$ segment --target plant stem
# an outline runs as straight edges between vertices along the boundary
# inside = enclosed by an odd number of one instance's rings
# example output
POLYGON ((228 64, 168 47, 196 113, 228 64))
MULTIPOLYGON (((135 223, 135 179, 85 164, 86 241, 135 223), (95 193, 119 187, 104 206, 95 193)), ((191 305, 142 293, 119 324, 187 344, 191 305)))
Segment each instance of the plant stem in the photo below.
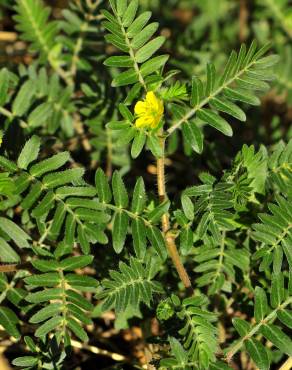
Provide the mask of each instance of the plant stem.
POLYGON ((279 369, 280 370, 288 370, 292 368, 292 357, 289 357, 285 362, 279 369))
POLYGON ((230 347, 227 353, 225 358, 227 362, 230 362, 232 358, 241 348, 246 340, 250 339, 252 337, 256 334, 257 334, 260 329, 263 325, 267 324, 276 317, 278 311, 283 309, 287 306, 292 303, 292 297, 290 297, 286 300, 283 303, 277 307, 271 312, 269 314, 266 318, 262 320, 251 328, 251 330, 243 337, 230 347))
MULTIPOLYGON (((176 246, 175 237, 171 232, 171 227, 169 217, 167 213, 163 215, 161 220, 162 224, 162 229, 164 236, 167 249, 170 256, 181 280, 186 288, 190 294, 193 294, 193 290, 190 279, 183 265, 178 251, 176 246)), ((160 143, 162 151, 162 155, 161 158, 157 158, 157 179, 159 199, 161 203, 167 200, 167 196, 165 184, 165 139, 162 134, 160 138, 160 143)))

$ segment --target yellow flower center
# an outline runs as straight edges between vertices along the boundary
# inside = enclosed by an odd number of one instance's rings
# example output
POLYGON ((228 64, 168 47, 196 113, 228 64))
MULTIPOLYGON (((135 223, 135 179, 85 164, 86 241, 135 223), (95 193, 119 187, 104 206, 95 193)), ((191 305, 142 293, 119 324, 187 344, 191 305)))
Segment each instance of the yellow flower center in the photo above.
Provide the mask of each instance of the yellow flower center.
POLYGON ((137 118, 135 123, 137 127, 145 127, 156 128, 160 122, 164 112, 164 108, 162 100, 157 98, 153 91, 149 91, 151 92, 147 92, 146 97, 144 101, 138 101, 135 106, 134 110, 138 118, 137 118))

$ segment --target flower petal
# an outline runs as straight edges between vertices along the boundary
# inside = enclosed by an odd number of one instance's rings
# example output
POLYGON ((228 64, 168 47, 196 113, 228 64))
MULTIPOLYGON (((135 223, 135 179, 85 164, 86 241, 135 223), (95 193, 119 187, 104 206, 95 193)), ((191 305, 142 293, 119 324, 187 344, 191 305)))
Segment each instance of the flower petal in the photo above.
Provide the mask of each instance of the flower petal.
POLYGON ((140 115, 145 114, 147 111, 147 103, 142 101, 138 101, 136 104, 134 109, 135 113, 135 114, 140 115))
POLYGON ((153 91, 149 91, 146 95, 146 102, 153 107, 154 110, 158 110, 158 101, 153 91))

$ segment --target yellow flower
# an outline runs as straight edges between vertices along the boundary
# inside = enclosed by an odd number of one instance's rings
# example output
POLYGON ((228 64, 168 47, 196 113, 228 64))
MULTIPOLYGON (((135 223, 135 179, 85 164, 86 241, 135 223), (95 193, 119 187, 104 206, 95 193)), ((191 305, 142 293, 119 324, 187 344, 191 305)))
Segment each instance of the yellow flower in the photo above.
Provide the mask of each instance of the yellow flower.
POLYGON ((146 97, 144 101, 138 101, 135 106, 135 113, 138 117, 135 123, 137 127, 145 127, 156 128, 160 122, 164 112, 164 108, 162 100, 157 98, 153 91, 149 91, 151 92, 147 92, 146 97))

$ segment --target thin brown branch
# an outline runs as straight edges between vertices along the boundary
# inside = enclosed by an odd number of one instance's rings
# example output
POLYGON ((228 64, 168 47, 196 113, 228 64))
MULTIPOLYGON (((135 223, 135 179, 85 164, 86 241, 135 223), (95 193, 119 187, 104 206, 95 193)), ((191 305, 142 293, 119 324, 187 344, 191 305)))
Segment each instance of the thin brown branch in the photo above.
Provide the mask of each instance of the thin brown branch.
POLYGON ((240 0, 239 20, 239 38, 241 43, 244 43, 246 39, 247 35, 247 27, 248 15, 247 0, 240 0))
POLYGON ((89 351, 95 354, 104 356, 109 357, 113 360, 118 362, 127 361, 127 358, 124 356, 120 354, 112 352, 102 349, 98 348, 98 347, 79 342, 75 340, 71 340, 71 343, 73 347, 89 351))
POLYGON ((292 357, 289 357, 279 369, 280 370, 291 370, 292 368, 292 357))
POLYGON ((0 42, 15 42, 17 39, 17 33, 15 32, 10 32, 0 31, 0 42))
MULTIPOLYGON (((178 251, 176 246, 175 237, 171 230, 169 216, 167 213, 162 216, 162 229, 164 236, 166 245, 170 256, 181 280, 186 288, 190 294, 193 294, 193 290, 191 282, 189 277, 183 265, 178 251)), ((163 154, 162 157, 157 159, 157 177, 158 191, 160 202, 163 202, 167 200, 167 196, 165 184, 165 138, 161 137, 160 142, 163 154)))

